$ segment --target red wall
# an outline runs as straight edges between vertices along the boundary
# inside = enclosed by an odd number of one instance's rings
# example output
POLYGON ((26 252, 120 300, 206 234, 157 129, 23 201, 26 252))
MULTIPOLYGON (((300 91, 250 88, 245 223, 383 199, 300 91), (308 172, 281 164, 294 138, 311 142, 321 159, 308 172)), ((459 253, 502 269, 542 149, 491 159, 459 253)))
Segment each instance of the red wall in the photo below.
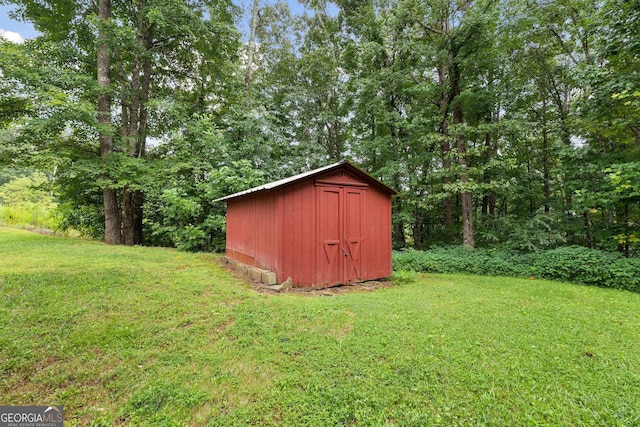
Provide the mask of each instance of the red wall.
POLYGON ((370 189, 367 193, 366 241, 366 257, 362 260, 366 262, 366 273, 369 278, 374 279, 387 277, 391 275, 392 271, 391 248, 392 250, 391 231, 391 199, 389 195, 376 189, 370 189))
POLYGON ((228 257, 252 266, 272 270, 277 260, 276 241, 276 231, 274 226, 276 217, 276 200, 268 193, 262 193, 241 198, 228 200, 227 207, 226 252, 228 257))
POLYGON ((281 237, 280 256, 281 264, 276 272, 279 283, 291 277, 295 286, 309 286, 316 283, 316 198, 315 187, 313 179, 306 179, 284 188, 280 191, 279 216, 279 229, 281 237))
MULTIPOLYGON (((227 200, 227 256, 249 265, 270 270, 276 273, 278 282, 282 282, 291 277, 295 286, 330 286, 338 283, 327 283, 327 272, 322 270, 321 261, 327 261, 323 244, 318 237, 326 228, 320 223, 327 214, 324 206, 319 205, 319 200, 324 200, 317 189, 331 187, 349 189, 358 183, 337 182, 334 173, 317 186, 315 181, 324 177, 313 176, 272 190, 227 200)), ((363 281, 386 277, 391 274, 391 195, 367 178, 360 177, 359 191, 363 197, 357 208, 345 209, 345 229, 356 227, 362 230, 362 243, 360 247, 357 268, 363 281), (359 210, 363 211, 361 220, 348 216, 359 210)), ((354 276, 353 267, 344 259, 339 259, 344 265, 345 276, 354 276)), ((341 245, 339 255, 343 254, 341 245)), ((350 208, 347 202, 343 205, 350 208)))

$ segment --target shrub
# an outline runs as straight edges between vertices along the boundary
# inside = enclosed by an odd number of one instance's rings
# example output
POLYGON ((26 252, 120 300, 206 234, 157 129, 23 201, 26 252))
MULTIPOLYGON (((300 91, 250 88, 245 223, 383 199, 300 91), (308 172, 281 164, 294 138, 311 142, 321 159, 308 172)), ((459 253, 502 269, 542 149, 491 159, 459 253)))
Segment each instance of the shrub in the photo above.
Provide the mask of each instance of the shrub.
POLYGON ((623 289, 640 292, 640 259, 623 257, 620 253, 605 252, 577 246, 570 246, 541 252, 535 254, 532 268, 533 274, 541 277, 589 285, 603 286, 618 289, 623 289))
POLYGON ((4 206, 0 204, 0 224, 4 224, 12 226, 21 227, 53 230, 57 228, 57 219, 54 210, 55 204, 46 205, 34 203, 22 203, 24 204, 4 206))
POLYGON ((42 187, 47 183, 47 178, 42 174, 36 173, 30 176, 16 178, 0 186, 0 223, 12 226, 43 229, 55 229, 57 226, 57 219, 55 215, 56 204, 53 197, 42 187))
POLYGON ((393 265, 395 271, 411 271, 429 273, 463 273, 485 275, 523 277, 532 276, 589 285, 593 285, 640 292, 640 258, 624 258, 621 254, 606 252, 575 246, 561 248, 525 254, 509 251, 478 249, 459 247, 437 248, 426 251, 407 250, 394 252, 393 265))
POLYGON ((472 249, 461 246, 457 247, 437 248, 426 251, 419 251, 411 249, 395 252, 393 258, 393 265, 395 270, 403 270, 436 273, 464 273, 486 275, 515 276, 522 276, 529 275, 529 267, 520 263, 518 254, 514 252, 492 250, 472 249))

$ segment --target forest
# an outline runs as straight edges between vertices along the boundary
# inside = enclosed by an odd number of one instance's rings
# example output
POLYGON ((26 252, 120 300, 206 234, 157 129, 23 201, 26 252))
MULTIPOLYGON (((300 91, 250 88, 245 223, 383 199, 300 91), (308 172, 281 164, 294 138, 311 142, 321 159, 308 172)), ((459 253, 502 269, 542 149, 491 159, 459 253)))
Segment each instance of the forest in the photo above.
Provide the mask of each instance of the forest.
POLYGON ((452 245, 526 252, 575 245, 638 257, 640 253, 640 0, 335 0, 303 0, 295 10, 286 2, 254 0, 244 8, 229 0, 52 0, 0 0, 0 4, 15 4, 14 18, 32 23, 40 35, 21 44, 0 40, 0 217, 9 223, 10 209, 42 208, 41 219, 51 228, 76 231, 111 244, 168 246, 191 251, 215 251, 224 249, 225 204, 212 202, 219 197, 341 160, 349 160, 403 194, 393 204, 393 247, 423 249, 452 245))

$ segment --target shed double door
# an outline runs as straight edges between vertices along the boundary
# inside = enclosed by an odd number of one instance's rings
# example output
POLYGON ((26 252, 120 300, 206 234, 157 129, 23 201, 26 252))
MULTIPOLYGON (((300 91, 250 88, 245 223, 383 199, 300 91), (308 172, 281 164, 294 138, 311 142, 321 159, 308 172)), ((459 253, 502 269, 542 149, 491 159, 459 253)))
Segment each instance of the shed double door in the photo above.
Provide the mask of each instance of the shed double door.
POLYGON ((347 186, 316 186, 318 211, 317 220, 317 263, 318 285, 329 286, 339 284, 346 284, 361 281, 364 276, 363 266, 367 264, 363 261, 364 243, 365 201, 366 189, 347 186))

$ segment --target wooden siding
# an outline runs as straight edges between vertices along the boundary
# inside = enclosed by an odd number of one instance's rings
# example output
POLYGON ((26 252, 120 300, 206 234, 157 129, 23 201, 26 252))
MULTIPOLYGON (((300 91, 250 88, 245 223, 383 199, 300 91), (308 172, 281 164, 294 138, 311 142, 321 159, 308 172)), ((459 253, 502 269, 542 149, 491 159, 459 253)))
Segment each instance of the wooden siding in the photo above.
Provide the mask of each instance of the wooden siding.
POLYGON ((316 283, 316 201, 315 188, 312 180, 304 180, 293 184, 281 190, 278 214, 281 225, 281 250, 280 267, 276 273, 279 282, 284 281, 290 276, 295 286, 308 286, 316 283))
POLYGON ((227 207, 227 227, 226 231, 227 241, 227 256, 249 265, 266 269, 272 269, 277 259, 275 222, 276 218, 276 200, 268 194, 257 194, 249 197, 229 200, 227 207))
POLYGON ((291 277, 294 287, 306 286, 323 287, 387 277, 391 274, 391 195, 388 188, 381 185, 372 178, 346 165, 325 173, 304 177, 277 188, 249 194, 227 200, 227 256, 249 265, 270 270, 276 273, 278 283, 291 277))
POLYGON ((366 250, 366 256, 362 259, 366 264, 366 274, 368 279, 384 278, 390 276, 392 271, 391 247, 392 249, 391 232, 391 200, 389 196, 377 190, 373 191, 368 191, 367 197, 366 222, 365 228, 366 250))

